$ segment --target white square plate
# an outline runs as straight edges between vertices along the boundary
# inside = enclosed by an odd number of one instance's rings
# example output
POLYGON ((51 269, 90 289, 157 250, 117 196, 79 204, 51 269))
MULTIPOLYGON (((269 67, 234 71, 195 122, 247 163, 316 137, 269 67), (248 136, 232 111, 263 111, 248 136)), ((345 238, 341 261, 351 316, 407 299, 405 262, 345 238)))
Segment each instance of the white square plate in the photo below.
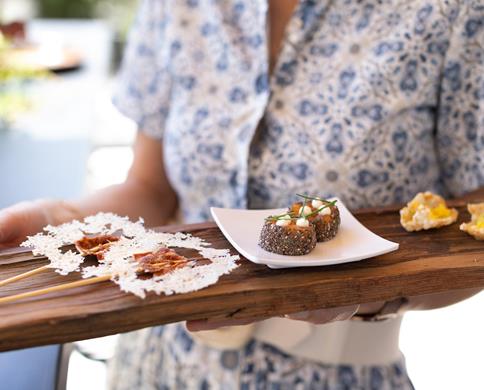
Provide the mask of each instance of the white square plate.
POLYGON ((264 250, 258 244, 260 232, 266 217, 283 213, 288 209, 248 210, 217 208, 210 208, 213 218, 224 235, 237 251, 249 260, 258 264, 265 264, 272 268, 281 268, 332 265, 356 261, 384 254, 398 249, 399 244, 387 240, 375 234, 362 225, 349 211, 338 198, 337 204, 341 218, 341 223, 338 233, 335 238, 327 242, 318 243, 315 249, 306 255, 298 256, 289 256, 272 253, 264 250))

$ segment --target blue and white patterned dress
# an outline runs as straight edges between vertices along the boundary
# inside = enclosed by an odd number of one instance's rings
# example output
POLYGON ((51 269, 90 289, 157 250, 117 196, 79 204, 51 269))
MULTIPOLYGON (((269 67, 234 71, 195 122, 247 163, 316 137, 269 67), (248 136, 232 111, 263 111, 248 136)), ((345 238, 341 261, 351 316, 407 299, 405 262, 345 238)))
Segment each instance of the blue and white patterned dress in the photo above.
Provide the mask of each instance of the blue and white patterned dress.
MULTIPOLYGON (((417 191, 432 190, 451 197, 484 185, 484 8, 481 1, 432 0, 420 1, 396 0, 364 1, 301 0, 290 20, 274 72, 269 78, 266 28, 267 2, 263 0, 143 0, 130 40, 115 101, 120 110, 138 123, 140 130, 163 141, 166 168, 187 223, 209 219, 209 206, 262 208, 283 207, 293 201, 296 191, 339 197, 352 208, 408 201, 417 191)), ((253 340, 244 350, 223 352, 199 345, 179 325, 160 327, 124 335, 114 365, 112 388, 209 388, 216 383, 221 388, 269 388, 382 389, 411 387, 402 362, 382 367, 327 366, 291 357, 266 344, 253 340)))

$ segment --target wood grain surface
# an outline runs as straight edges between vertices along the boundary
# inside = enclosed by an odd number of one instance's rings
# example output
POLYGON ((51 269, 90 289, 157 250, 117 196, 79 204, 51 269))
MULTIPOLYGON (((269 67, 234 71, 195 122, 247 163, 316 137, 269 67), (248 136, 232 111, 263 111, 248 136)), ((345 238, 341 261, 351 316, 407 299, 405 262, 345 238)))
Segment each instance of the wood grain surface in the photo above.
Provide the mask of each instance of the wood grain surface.
MULTIPOLYGON (((0 305, 0 347, 1 351, 91 338, 184 320, 205 318, 222 319, 230 318, 245 319, 276 316, 304 310, 392 299, 403 296, 412 296, 465 288, 484 287, 484 242, 477 241, 459 230, 459 223, 469 219, 469 215, 461 203, 457 203, 460 214, 458 223, 441 229, 408 234, 399 224, 398 208, 368 209, 354 214, 363 224, 377 234, 400 244, 400 250, 363 261, 333 266, 275 270, 241 259, 239 268, 229 275, 223 276, 217 284, 197 292, 170 296, 149 295, 145 300, 122 292, 111 281, 7 304, 0 305)), ((34 258, 25 248, 0 253, 0 280, 46 264, 46 258, 34 258)), ((29 279, 19 281, 0 288, 0 297, 81 279, 78 274, 61 276, 52 271, 47 271, 29 279)), ((229 248, 236 253, 213 222, 202 224, 164 227, 157 230, 171 232, 178 231, 189 232, 210 242, 217 248, 229 248)))

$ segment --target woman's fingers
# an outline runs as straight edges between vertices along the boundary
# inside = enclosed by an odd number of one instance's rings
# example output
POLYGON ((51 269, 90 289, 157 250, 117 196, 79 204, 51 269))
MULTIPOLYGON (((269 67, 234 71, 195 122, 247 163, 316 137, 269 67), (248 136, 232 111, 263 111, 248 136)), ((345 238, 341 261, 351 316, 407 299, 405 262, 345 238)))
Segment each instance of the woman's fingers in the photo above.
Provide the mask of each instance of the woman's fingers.
POLYGON ((246 325, 267 319, 268 318, 260 318, 241 320, 212 320, 208 319, 187 321, 186 325, 188 330, 192 332, 211 330, 231 326, 237 326, 246 325))
POLYGON ((0 210, 0 247, 9 247, 18 244, 19 239, 21 234, 22 226, 21 228, 22 222, 18 215, 14 212, 8 209, 0 210))
POLYGON ((56 203, 53 201, 39 200, 37 201, 21 202, 0 211, 0 248, 16 246, 22 242, 29 235, 34 234, 41 230, 49 221, 49 216, 56 203))
POLYGON ((286 315, 286 318, 303 321, 309 322, 315 324, 323 324, 338 321, 342 321, 347 320, 354 316, 358 311, 360 305, 351 305, 340 307, 307 311, 286 315))
MULTIPOLYGON (((315 324, 323 324, 338 321, 342 321, 347 320, 354 316, 358 311, 360 305, 351 305, 341 307, 325 309, 307 311, 286 315, 285 318, 309 322, 315 324)), ((243 320, 212 320, 208 319, 187 321, 187 329, 192 332, 210 330, 231 326, 235 326, 246 325, 267 319, 265 318, 253 318, 255 319, 243 320)))

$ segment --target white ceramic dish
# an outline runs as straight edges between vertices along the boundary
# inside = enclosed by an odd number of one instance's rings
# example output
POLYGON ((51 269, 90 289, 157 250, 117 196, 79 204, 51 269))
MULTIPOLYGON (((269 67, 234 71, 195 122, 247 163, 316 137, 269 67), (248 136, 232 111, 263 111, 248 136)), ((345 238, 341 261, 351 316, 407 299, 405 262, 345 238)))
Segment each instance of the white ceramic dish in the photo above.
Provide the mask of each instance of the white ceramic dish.
POLYGON ((228 241, 247 259, 258 264, 264 264, 272 268, 283 268, 332 265, 356 261, 384 254, 398 249, 399 244, 387 240, 375 234, 362 225, 349 211, 338 198, 337 204, 341 218, 341 224, 337 236, 333 239, 327 242, 317 244, 315 249, 306 255, 298 256, 290 256, 280 255, 266 251, 258 245, 260 231, 267 216, 284 213, 287 209, 248 210, 217 208, 210 208, 213 218, 228 241))

